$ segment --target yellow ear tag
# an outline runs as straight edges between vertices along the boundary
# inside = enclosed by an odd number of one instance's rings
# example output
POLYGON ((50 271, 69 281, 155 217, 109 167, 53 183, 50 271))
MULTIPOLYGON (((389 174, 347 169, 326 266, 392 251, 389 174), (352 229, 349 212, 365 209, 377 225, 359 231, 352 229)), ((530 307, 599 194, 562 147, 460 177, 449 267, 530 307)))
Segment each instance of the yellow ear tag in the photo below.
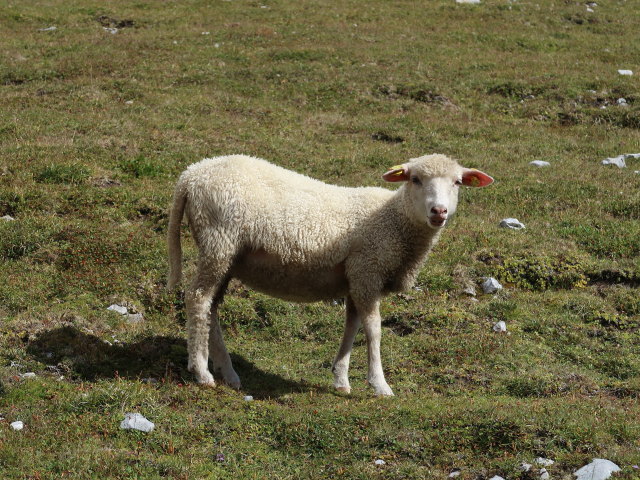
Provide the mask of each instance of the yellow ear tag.
POLYGON ((389 167, 389 171, 396 170, 400 170, 392 175, 397 176, 404 174, 404 169, 403 165, 397 165, 390 168, 389 167))

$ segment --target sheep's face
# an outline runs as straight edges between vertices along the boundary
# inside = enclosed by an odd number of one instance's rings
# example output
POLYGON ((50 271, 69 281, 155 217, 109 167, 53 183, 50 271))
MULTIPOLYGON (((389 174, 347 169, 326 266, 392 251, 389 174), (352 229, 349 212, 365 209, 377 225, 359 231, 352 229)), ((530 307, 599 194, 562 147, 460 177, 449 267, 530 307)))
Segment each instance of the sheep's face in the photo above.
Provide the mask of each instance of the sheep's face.
POLYGON ((443 155, 428 155, 410 161, 404 164, 393 167, 382 176, 386 181, 397 182, 406 182, 404 193, 408 201, 407 206, 411 211, 410 216, 421 224, 426 224, 435 230, 444 227, 457 208, 459 186, 480 187, 486 186, 492 183, 493 179, 481 171, 462 167, 453 160, 443 155))

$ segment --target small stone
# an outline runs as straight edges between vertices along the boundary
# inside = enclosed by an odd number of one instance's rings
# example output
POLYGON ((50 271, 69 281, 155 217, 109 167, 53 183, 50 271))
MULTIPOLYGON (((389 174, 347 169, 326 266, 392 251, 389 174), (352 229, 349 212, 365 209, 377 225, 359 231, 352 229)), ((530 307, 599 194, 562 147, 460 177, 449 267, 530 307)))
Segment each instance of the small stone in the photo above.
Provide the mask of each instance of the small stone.
POLYGON ((121 429, 129 430, 132 429, 138 430, 144 432, 150 432, 154 429, 155 425, 139 413, 127 413, 124 420, 120 424, 121 429))
POLYGON ((499 226, 503 228, 515 229, 517 230, 521 229, 525 229, 525 225, 518 221, 517 219, 513 218, 505 218, 500 222, 499 226))
POLYGON ((0 218, 0 219, 6 221, 15 221, 15 220, 12 216, 8 215, 6 215, 0 218))
POLYGON ((578 480, 604 480, 610 477, 613 473, 621 470, 619 466, 609 460, 603 459, 593 459, 592 463, 582 467, 574 473, 578 480))
POLYGON ((627 76, 631 76, 633 75, 633 71, 631 70, 623 69, 619 69, 618 72, 620 75, 627 76))
POLYGON ((489 480, 506 480, 503 477, 496 475, 489 480))
POLYGON ((468 285, 461 291, 465 294, 471 297, 475 297, 476 295, 476 290, 474 286, 472 285, 468 285))
POLYGON ((617 102, 618 105, 622 106, 626 106, 628 105, 626 99, 624 98, 618 98, 616 102, 617 102))
POLYGON ((130 100, 123 102, 127 105, 131 105, 135 102, 133 100, 130 100))
MULTIPOLYGON (((523 472, 529 472, 532 467, 532 465, 528 463, 524 462, 522 462, 518 469, 523 472)), ((495 330, 495 325, 494 328, 495 330)))
POLYGON ((46 28, 40 29, 37 31, 43 32, 47 32, 56 31, 57 29, 57 27, 55 26, 51 26, 46 28))
POLYGON ((103 29, 107 32, 111 34, 116 34, 118 33, 118 29, 117 28, 109 27, 103 27, 103 29))
POLYGON ((492 277, 488 277, 483 281, 482 286, 483 290, 485 294, 489 294, 497 292, 497 291, 502 289, 503 287, 496 279, 492 277))
POLYGON ((107 309, 107 310, 114 311, 122 315, 126 315, 128 312, 127 308, 123 306, 115 304, 111 304, 107 309))
POLYGON ((528 164, 538 167, 546 167, 550 166, 550 163, 546 161, 539 160, 535 160, 533 161, 532 161, 528 164))
POLYGON ((456 0, 456 3, 461 4, 479 4, 482 2, 479 0, 456 0))
POLYGON ((452 472, 447 476, 450 478, 456 478, 461 475, 461 470, 456 468, 457 469, 452 470, 452 472))
POLYGON ((29 379, 37 377, 35 376, 37 375, 33 372, 28 372, 21 374, 21 376, 24 379, 29 379))
POLYGON ((21 421, 15 421, 10 424, 10 425, 13 430, 19 431, 23 429, 24 427, 24 423, 21 421))
POLYGON ((601 161, 602 165, 614 165, 618 167, 619 168, 626 168, 625 158, 624 154, 616 157, 610 157, 604 160, 601 161))
POLYGON ((592 13, 595 11, 591 8, 587 6, 586 9, 587 12, 592 13))
POLYGON ((501 333, 505 332, 507 331, 507 327, 505 322, 504 321, 500 321, 496 323, 495 323, 493 327, 494 332, 501 333))
POLYGON ((247 395, 243 397, 243 400, 249 402, 253 401, 254 400, 253 396, 249 395, 247 395))
POLYGON ((545 468, 541 468, 539 472, 539 476, 540 480, 549 480, 550 476, 550 475, 546 469, 545 468))
POLYGON ((537 464, 541 466, 546 467, 553 465, 555 463, 553 460, 541 457, 538 457, 533 461, 537 464))
POLYGON ((374 463, 375 463, 375 465, 384 465, 387 463, 384 460, 380 459, 376 459, 374 463))
POLYGON ((224 454, 220 453, 216 454, 216 462, 222 463, 225 462, 225 458, 224 454))

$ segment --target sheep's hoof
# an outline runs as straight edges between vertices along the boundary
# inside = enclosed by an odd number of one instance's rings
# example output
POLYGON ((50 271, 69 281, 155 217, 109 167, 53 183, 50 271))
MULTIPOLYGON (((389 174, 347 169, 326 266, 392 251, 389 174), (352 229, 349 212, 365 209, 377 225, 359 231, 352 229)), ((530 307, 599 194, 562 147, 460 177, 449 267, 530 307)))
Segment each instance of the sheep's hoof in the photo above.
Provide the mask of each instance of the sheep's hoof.
POLYGON ((350 386, 337 386, 336 389, 339 392, 350 394, 351 391, 350 386))
POLYGON ((199 373, 195 373, 197 383, 204 386, 208 386, 212 387, 215 386, 215 381, 213 376, 210 372, 206 371, 206 372, 198 374, 199 373))
POLYGON ((391 388, 385 383, 386 384, 380 385, 372 385, 374 389, 376 397, 377 396, 394 396, 394 394, 391 388))
POLYGON ((228 386, 236 390, 240 390, 241 388, 241 382, 238 376, 234 371, 233 374, 225 375, 223 375, 224 381, 228 386))

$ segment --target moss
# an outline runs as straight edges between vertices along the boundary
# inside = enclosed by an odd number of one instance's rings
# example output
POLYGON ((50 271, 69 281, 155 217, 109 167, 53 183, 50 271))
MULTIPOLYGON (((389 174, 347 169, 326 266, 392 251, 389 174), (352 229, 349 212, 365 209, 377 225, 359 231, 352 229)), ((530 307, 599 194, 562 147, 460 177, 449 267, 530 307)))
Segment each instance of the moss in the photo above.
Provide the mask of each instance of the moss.
POLYGON ((495 267, 494 274, 501 282, 530 290, 545 290, 551 288, 562 288, 567 289, 586 287, 588 280, 586 273, 586 267, 579 259, 568 257, 562 257, 554 258, 542 255, 536 256, 531 255, 523 257, 511 257, 503 258, 500 264, 495 267))

